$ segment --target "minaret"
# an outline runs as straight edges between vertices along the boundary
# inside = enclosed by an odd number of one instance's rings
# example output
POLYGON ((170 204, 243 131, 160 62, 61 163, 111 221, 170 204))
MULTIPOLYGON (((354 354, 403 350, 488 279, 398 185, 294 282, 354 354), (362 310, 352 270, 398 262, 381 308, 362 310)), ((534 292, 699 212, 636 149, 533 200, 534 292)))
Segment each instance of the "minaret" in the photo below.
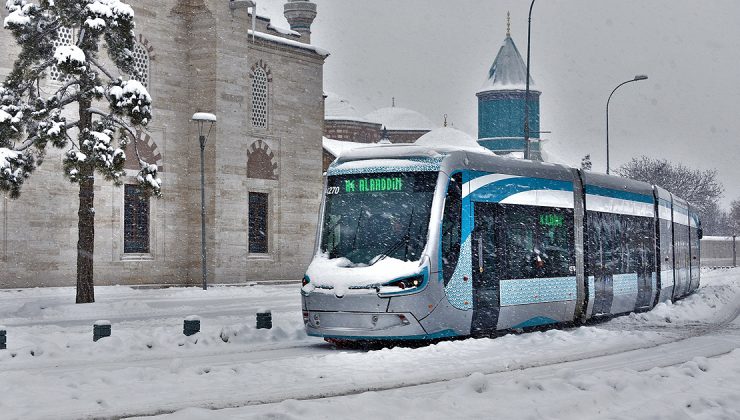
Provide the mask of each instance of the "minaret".
MULTIPOLYGON (((490 69, 485 84, 476 94, 478 98, 478 144, 497 153, 524 152, 524 107, 526 80, 526 66, 511 36, 510 18, 507 12, 506 36, 490 69)), ((532 160, 540 160, 540 132, 539 100, 541 92, 537 90, 530 74, 529 121, 532 160)))
POLYGON ((284 6, 284 14, 292 30, 302 33, 300 41, 306 43, 310 43, 311 25, 317 14, 317 5, 307 0, 289 0, 284 6))

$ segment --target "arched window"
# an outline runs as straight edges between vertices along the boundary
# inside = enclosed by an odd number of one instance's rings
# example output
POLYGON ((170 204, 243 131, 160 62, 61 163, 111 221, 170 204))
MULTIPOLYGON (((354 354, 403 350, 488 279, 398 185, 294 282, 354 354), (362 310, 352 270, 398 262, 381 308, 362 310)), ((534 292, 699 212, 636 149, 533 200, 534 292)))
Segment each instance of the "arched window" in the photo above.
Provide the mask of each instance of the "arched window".
POLYGON ((256 128, 267 128, 268 118, 268 74, 264 69, 258 66, 253 71, 252 96, 252 126, 256 128))
POLYGON ((149 86, 149 82, 150 60, 149 53, 145 47, 136 41, 133 52, 134 64, 134 69, 138 72, 138 76, 132 76, 132 78, 141 82, 148 90, 149 86))
POLYGON ((247 154, 247 178, 275 180, 277 179, 277 163, 273 162, 274 154, 266 143, 261 140, 256 140, 249 148, 247 154))
MULTIPOLYGON (((53 41, 54 48, 62 46, 68 46, 74 44, 74 38, 72 29, 68 27, 60 27, 57 31, 58 35, 57 39, 53 41)), ((63 76, 56 65, 52 65, 50 68, 50 79, 56 81, 64 81, 63 76)))

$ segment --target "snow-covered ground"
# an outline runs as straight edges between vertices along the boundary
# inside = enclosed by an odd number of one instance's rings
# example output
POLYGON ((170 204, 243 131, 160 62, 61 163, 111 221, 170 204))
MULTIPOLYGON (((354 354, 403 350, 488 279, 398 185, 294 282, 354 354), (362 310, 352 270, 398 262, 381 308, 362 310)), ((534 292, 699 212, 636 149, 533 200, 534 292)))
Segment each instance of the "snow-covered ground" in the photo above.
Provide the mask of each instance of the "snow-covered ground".
POLYGON ((160 415, 168 419, 265 418, 307 419, 332 417, 359 418, 599 418, 740 418, 740 306, 740 270, 703 272, 701 289, 696 294, 675 304, 661 304, 650 312, 626 316, 583 327, 503 336, 495 339, 467 339, 414 348, 397 348, 368 351, 340 350, 304 334, 298 285, 237 287, 187 288, 135 290, 127 287, 98 287, 95 305, 75 305, 72 288, 0 290, 0 323, 8 329, 8 350, 0 350, 0 418, 70 418, 160 415), (112 321, 113 336, 92 342, 92 324, 101 318, 112 321), (201 317, 202 332, 189 338, 182 335, 182 321, 188 314, 201 317), (263 309, 272 310, 274 329, 255 330, 255 313, 263 309))

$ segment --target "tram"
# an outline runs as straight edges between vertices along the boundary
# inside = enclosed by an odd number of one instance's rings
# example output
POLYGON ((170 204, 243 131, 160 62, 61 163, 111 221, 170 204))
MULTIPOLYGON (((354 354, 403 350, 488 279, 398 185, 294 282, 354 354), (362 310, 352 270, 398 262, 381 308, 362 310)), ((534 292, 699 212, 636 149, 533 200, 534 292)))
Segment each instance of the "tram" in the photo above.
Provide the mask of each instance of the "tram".
POLYGON ((314 257, 305 274, 301 291, 304 323, 308 334, 332 341, 375 340, 432 340, 449 337, 489 335, 498 331, 567 323, 582 323, 592 318, 648 310, 663 301, 680 299, 699 288, 699 249, 702 233, 699 219, 693 206, 659 187, 628 179, 589 172, 553 164, 501 157, 481 152, 409 145, 389 145, 354 149, 338 158, 327 171, 314 257))

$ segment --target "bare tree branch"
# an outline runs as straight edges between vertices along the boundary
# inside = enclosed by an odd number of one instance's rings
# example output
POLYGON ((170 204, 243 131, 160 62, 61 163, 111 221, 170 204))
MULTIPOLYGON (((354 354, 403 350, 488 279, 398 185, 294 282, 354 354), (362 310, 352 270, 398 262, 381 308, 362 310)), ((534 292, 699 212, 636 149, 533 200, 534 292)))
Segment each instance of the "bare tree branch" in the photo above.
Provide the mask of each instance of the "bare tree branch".
POLYGON ((100 64, 93 58, 88 58, 88 62, 89 61, 102 72, 112 81, 118 79, 112 75, 105 67, 100 64))

